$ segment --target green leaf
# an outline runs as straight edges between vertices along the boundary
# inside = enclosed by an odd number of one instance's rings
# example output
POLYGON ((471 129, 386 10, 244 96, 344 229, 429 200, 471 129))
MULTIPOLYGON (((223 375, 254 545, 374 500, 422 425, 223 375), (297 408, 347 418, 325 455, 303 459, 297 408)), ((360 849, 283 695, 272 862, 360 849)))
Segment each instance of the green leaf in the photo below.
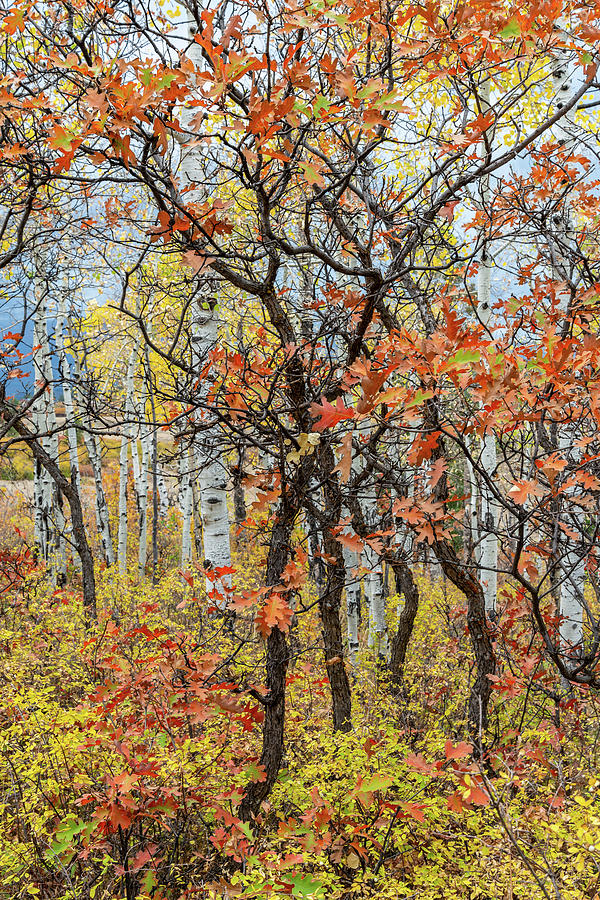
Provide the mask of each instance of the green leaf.
POLYGON ((315 117, 319 115, 321 110, 329 111, 330 104, 326 97, 320 94, 316 96, 316 97, 313 103, 312 112, 315 117))
POLYGON ((254 840, 254 835, 252 830, 250 826, 247 822, 240 822, 238 826, 244 835, 250 840, 254 840))
POLYGON ((480 360, 480 350, 461 350, 448 359, 440 368, 440 373, 443 373, 467 366, 480 360))
POLYGON ((88 823, 75 821, 62 827, 57 834, 57 838, 62 841, 71 841, 75 835, 85 831, 88 826, 88 823))
POLYGON ((156 85, 156 90, 168 89, 175 78, 177 74, 173 73, 164 73, 161 78, 157 80, 156 85))
POLYGON ((289 877, 285 879, 288 884, 292 886, 292 893, 293 897, 308 898, 311 900, 322 900, 324 896, 322 883, 308 874, 289 877))
POLYGON ((369 779, 363 782, 360 788, 361 792, 369 792, 385 790, 393 784, 394 780, 391 776, 383 774, 375 774, 369 779))
POLYGON ((519 22, 515 18, 511 18, 500 32, 500 36, 504 39, 508 39, 518 37, 521 35, 521 30, 519 22))
POLYGON ((156 738, 156 742, 158 746, 164 749, 169 743, 169 735, 165 732, 160 732, 156 738))

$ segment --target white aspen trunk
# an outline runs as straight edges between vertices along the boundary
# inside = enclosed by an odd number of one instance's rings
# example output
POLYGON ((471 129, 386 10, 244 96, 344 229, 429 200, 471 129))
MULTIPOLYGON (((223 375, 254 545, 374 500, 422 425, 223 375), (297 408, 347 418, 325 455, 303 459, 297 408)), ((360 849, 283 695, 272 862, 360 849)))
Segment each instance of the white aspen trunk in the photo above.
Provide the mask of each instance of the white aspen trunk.
POLYGON ((197 559, 204 559, 204 552, 202 536, 202 526, 200 514, 200 501, 195 462, 191 454, 190 461, 190 479, 192 495, 192 511, 193 541, 197 559))
POLYGON ((479 561, 478 509, 477 482, 474 470, 469 458, 465 458, 464 463, 464 472, 465 494, 469 497, 465 504, 465 543, 471 542, 473 551, 473 557, 477 565, 479 561))
POLYGON ((71 370, 67 356, 64 338, 64 324, 66 319, 65 298, 61 293, 55 335, 55 341, 58 355, 59 371, 63 389, 63 399, 65 410, 65 419, 71 477, 71 482, 80 494, 80 474, 78 450, 77 431, 74 425, 75 417, 75 408, 73 399, 71 370))
POLYGON ((365 577, 365 593, 369 612, 368 647, 375 652, 378 657, 387 659, 389 655, 389 644, 386 623, 386 614, 383 584, 383 575, 382 566, 378 555, 368 546, 364 552, 365 564, 368 569, 368 573, 365 577))
MULTIPOLYGON (((44 475, 45 471, 38 462, 34 460, 34 480, 33 484, 34 500, 34 540, 40 558, 47 562, 48 557, 49 535, 48 520, 45 514, 45 493, 44 489, 45 481, 44 475)), ((40 317, 40 310, 43 288, 40 283, 40 279, 36 271, 36 308, 33 320, 33 350, 32 355, 34 374, 34 391, 38 391, 44 382, 43 370, 41 360, 40 317)), ((33 423, 36 434, 41 434, 46 431, 46 425, 44 411, 44 399, 41 395, 35 399, 32 409, 33 423)))
MULTIPOLYGON (((68 290, 68 277, 65 275, 65 291, 61 292, 59 299, 57 320, 55 331, 55 343, 58 359, 59 376, 63 387, 63 400, 65 411, 65 427, 67 439, 71 482, 77 492, 81 498, 81 486, 78 451, 77 430, 74 425, 75 419, 75 410, 71 386, 72 382, 71 369, 65 348, 64 327, 66 316, 66 300, 65 295, 68 290)), ((74 564, 80 569, 81 561, 77 553, 73 553, 74 564)), ((68 525, 68 535, 73 531, 68 525)), ((69 543, 73 543, 70 537, 69 543)))
MULTIPOLYGON (((481 489, 481 534, 479 563, 482 573, 486 613, 492 617, 496 610, 498 554, 498 515, 497 504, 491 493, 488 485, 483 481, 481 489)), ((487 474, 488 478, 493 478, 497 467, 497 454, 495 437, 493 433, 484 435, 480 459, 482 467, 487 474)))
POLYGON ((141 468, 138 447, 139 430, 136 424, 135 379, 135 374, 138 362, 139 342, 136 338, 128 363, 125 384, 125 403, 126 431, 131 451, 133 479, 136 502, 139 516, 141 509, 142 487, 141 468))
MULTIPOLYGON (((205 565, 212 570, 231 567, 230 527, 227 503, 227 472, 219 446, 220 436, 218 428, 211 424, 195 438, 196 458, 198 464, 201 514, 205 565)), ((196 302, 192 332, 193 352, 194 358, 193 367, 197 374, 201 371, 218 339, 218 324, 214 309, 202 307, 196 302)), ((225 609, 227 605, 227 591, 231 585, 231 575, 225 574, 214 582, 207 578, 206 587, 209 594, 214 590, 216 606, 220 609, 225 609)), ((206 394, 206 389, 201 386, 199 391, 200 401, 206 394)))
MULTIPOLYGON (((498 505, 485 478, 481 486, 481 511, 480 564, 485 602, 486 613, 491 616, 495 615, 497 598, 498 540, 497 530, 499 522, 498 505)), ((485 327, 491 330, 492 308, 491 285, 491 246, 484 237, 479 265, 477 288, 477 309, 480 320, 485 327)), ((486 433, 483 437, 480 460, 482 468, 489 480, 494 480, 498 463, 495 437, 493 431, 486 433)), ((491 197, 489 175, 482 180, 482 206, 484 211, 489 208, 491 197)), ((482 87, 481 96, 486 112, 489 107, 490 97, 490 85, 489 81, 482 87)))
MULTIPOLYGON (((368 630, 368 646, 380 658, 389 659, 389 645, 386 622, 386 614, 382 565, 379 556, 370 546, 366 545, 363 554, 365 566, 368 570, 364 580, 365 586, 365 597, 369 615, 368 630)), ((363 505, 367 525, 375 527, 377 518, 377 502, 374 494, 364 498, 363 505)))
MULTIPOLYGON (((559 611, 561 616, 560 633, 561 643, 567 652, 582 649, 584 641, 584 611, 585 561, 580 552, 569 544, 571 539, 567 536, 560 564, 561 576, 559 611)), ((572 272, 568 252, 575 245, 570 206, 565 202, 563 216, 558 218, 555 246, 551 248, 554 276, 557 281, 565 282, 565 286, 558 295, 558 306, 566 316, 570 312, 572 272)), ((568 100, 573 89, 573 77, 569 60, 559 52, 555 53, 552 65, 552 79, 556 110, 562 108, 568 100)), ((559 428, 558 445, 564 456, 570 457, 572 462, 576 462, 580 452, 572 449, 576 435, 576 426, 564 425, 559 428)), ((573 144, 573 137, 569 126, 573 125, 572 111, 555 125, 557 139, 565 149, 573 144)), ((566 491, 566 503, 573 492, 573 487, 566 491)))
MULTIPOLYGON (((39 349, 36 353, 37 361, 37 375, 41 384, 46 383, 47 387, 41 399, 38 423, 45 435, 42 439, 42 445, 52 459, 59 465, 59 445, 55 409, 55 402, 53 386, 52 357, 48 332, 48 322, 49 314, 47 293, 38 276, 39 299, 36 305, 36 317, 34 327, 34 340, 39 349)), ((49 473, 44 468, 41 478, 41 499, 42 513, 46 535, 46 549, 45 558, 50 563, 53 583, 64 584, 66 580, 67 559, 64 533, 65 521, 59 491, 49 473)), ((40 265, 39 256, 36 256, 36 267, 40 265)))
MULTIPOLYGON (((133 349, 131 353, 127 369, 125 386, 126 392, 125 406, 126 424, 125 429, 131 452, 134 489, 138 519, 138 577, 143 578, 145 574, 147 555, 147 507, 148 493, 147 474, 149 457, 145 431, 141 436, 141 457, 138 449, 139 425, 140 413, 136 410, 135 389, 135 375, 139 358, 139 339, 136 335, 133 349)), ((143 391, 141 418, 145 421, 145 391, 143 391)))
MULTIPOLYGON (((221 435, 217 426, 209 423, 194 440, 195 458, 198 465, 201 515, 205 565, 210 569, 229 568, 231 564, 230 529, 227 501, 227 471, 223 454, 220 448, 221 435)), ((198 377, 208 360, 208 354, 218 341, 218 316, 216 298, 208 296, 204 302, 196 300, 192 312, 192 367, 198 377)), ((182 186, 202 183, 202 175, 198 147, 183 151, 180 168, 182 186)), ((206 588, 209 594, 215 591, 215 603, 219 609, 224 610, 228 603, 226 592, 231 584, 231 575, 225 575, 214 583, 207 577, 206 588)), ((189 51, 189 56, 199 70, 203 68, 201 49, 197 43, 193 43, 189 51)), ((209 392, 201 383, 198 395, 200 409, 209 392)), ((191 199, 202 199, 202 190, 195 186, 187 195, 191 199)), ((184 113, 183 119, 189 118, 189 113, 184 113)), ((202 425, 202 413, 197 422, 202 425)), ((209 418, 204 410, 204 418, 209 418)))
MULTIPOLYGON (((561 644, 567 651, 582 647, 584 639, 584 593, 586 569, 584 559, 579 551, 571 548, 567 545, 567 549, 563 552, 560 565, 561 571, 560 600, 560 609, 561 621, 559 629, 561 644)), ((569 453, 570 447, 569 436, 564 428, 559 437, 559 448, 565 456, 569 455, 573 458, 574 453, 569 453)), ((568 488, 566 492, 567 503, 573 492, 573 488, 568 488)))
MULTIPOLYGON (((140 476, 138 489, 139 503, 139 533, 138 556, 138 574, 141 580, 145 577, 147 558, 148 536, 148 480, 149 464, 151 456, 151 446, 152 434, 144 424, 141 439, 141 453, 140 476)), ((147 390, 145 385, 142 392, 142 420, 145 424, 147 417, 147 390)))
POLYGON ((137 509, 139 514, 141 503, 142 490, 141 489, 141 468, 138 444, 138 430, 132 419, 134 415, 134 406, 132 398, 128 415, 129 422, 128 433, 132 462, 132 469, 134 489, 137 509))
POLYGON ((161 520, 167 515, 170 505, 168 488, 163 469, 160 459, 157 459, 156 469, 157 483, 159 495, 159 515, 161 520))
POLYGON ((84 430, 84 441, 94 476, 96 523, 104 557, 107 567, 114 566, 115 558, 111 535, 109 514, 102 478, 102 468, 101 457, 96 436, 84 430))
POLYGON ((359 617, 361 586, 356 570, 360 564, 359 554, 344 545, 343 550, 345 569, 346 599, 347 611, 348 655, 352 667, 357 668, 357 658, 360 647, 359 640, 359 617))
POLYGON ((127 569, 127 541, 128 535, 127 502, 128 460, 128 448, 129 440, 124 428, 121 438, 119 473, 119 499, 118 522, 118 566, 120 574, 125 574, 127 569))
POLYGON ((87 410, 87 406, 81 385, 81 372, 77 354, 74 354, 74 381, 75 387, 74 391, 83 421, 83 438, 89 460, 92 467, 95 491, 95 510, 96 524, 104 559, 108 568, 115 564, 115 557, 110 528, 110 517, 102 480, 102 460, 97 438, 92 429, 92 423, 87 410))
POLYGON ((131 445, 134 470, 134 482, 139 488, 139 460, 137 456, 137 440, 133 429, 134 411, 134 402, 133 398, 134 386, 134 375, 137 362, 137 347, 130 353, 125 380, 125 400, 124 404, 125 416, 121 440, 119 479, 119 522, 118 545, 118 560, 120 573, 124 574, 127 569, 127 544, 128 532, 127 509, 128 457, 128 450, 131 445))
POLYGON ((190 453, 188 449, 182 447, 179 463, 180 467, 180 482, 179 503, 182 516, 181 559, 181 566, 183 570, 189 565, 192 559, 192 537, 191 532, 193 508, 193 491, 190 470, 190 453))

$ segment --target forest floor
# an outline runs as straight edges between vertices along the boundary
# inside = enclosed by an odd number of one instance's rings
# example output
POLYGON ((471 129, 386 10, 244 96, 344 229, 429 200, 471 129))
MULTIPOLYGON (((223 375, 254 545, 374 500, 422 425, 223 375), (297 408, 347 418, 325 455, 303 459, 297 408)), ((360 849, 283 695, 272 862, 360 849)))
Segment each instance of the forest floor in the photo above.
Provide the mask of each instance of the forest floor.
MULTIPOLYGON (((505 630, 497 633, 502 669, 495 683, 485 765, 474 760, 466 726, 466 708, 473 671, 463 598, 441 580, 418 574, 422 600, 401 685, 391 684, 384 669, 364 650, 351 674, 353 689, 352 729, 346 734, 334 732, 313 587, 309 583, 300 591, 298 619, 290 636, 294 652, 289 672, 284 763, 277 783, 251 826, 236 815, 247 782, 260 778, 261 707, 247 689, 261 690, 265 646, 241 600, 234 626, 213 614, 197 571, 183 579, 176 562, 162 567, 158 585, 98 568, 99 620, 85 629, 75 571, 66 590, 54 588, 43 571, 3 552, 24 575, 0 596, 0 896, 9 900, 162 900, 253 898, 456 900, 600 900, 600 778, 600 705, 592 691, 565 692, 558 703, 550 693, 558 687, 537 646, 525 642, 524 613, 507 593, 504 603, 505 630)), ((236 545, 237 597, 260 582, 265 550, 257 540, 236 545)), ((20 490, 13 482, 0 505, 0 538, 11 547, 9 531, 17 521, 26 540, 32 529, 27 510, 17 504, 20 490)), ((161 560, 175 558, 178 517, 166 524, 161 560)), ((388 598, 388 626, 393 630, 399 598, 388 598)))

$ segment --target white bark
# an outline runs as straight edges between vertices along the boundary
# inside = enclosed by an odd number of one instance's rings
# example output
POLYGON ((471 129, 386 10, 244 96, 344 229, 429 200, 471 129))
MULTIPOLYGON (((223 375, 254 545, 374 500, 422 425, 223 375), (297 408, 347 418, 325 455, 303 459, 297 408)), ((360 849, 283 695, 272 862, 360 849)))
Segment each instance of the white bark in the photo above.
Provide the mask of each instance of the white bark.
MULTIPOLYGON (((71 369, 65 347, 64 327, 66 318, 66 299, 65 295, 68 289, 68 278, 65 274, 65 291, 61 292, 58 305, 58 312, 55 331, 55 342, 58 359, 59 376, 62 384, 67 439, 71 482, 77 492, 81 497, 81 489, 78 451, 77 432, 74 424, 75 420, 75 409, 73 399, 71 369)), ((81 569, 81 562, 79 555, 75 553, 72 558, 76 566, 81 569)), ((69 524, 68 529, 69 536, 72 530, 69 524)), ((66 557, 65 559, 65 576, 66 574, 66 557)))
MULTIPOLYGON (((230 529, 227 502, 227 473, 224 457, 220 449, 221 435, 217 426, 208 420, 208 416, 204 410, 196 422, 202 429, 194 441, 195 457, 199 473, 200 502, 205 565, 212 570, 231 567, 230 529)), ((192 311, 192 367, 198 377, 206 364, 210 350, 216 345, 218 338, 218 315, 215 297, 206 297, 203 301, 197 300, 192 311)), ((183 151, 180 168, 182 185, 202 183, 202 176, 198 147, 183 151)), ((226 589, 231 585, 231 575, 226 575, 214 582, 207 578, 206 587, 209 594, 215 589, 215 603, 221 610, 227 607, 226 589)), ((190 49, 189 55, 199 70, 203 67, 200 46, 195 42, 190 49)), ((201 384, 198 393, 199 406, 201 410, 208 393, 205 385, 201 384)), ((191 199, 202 199, 202 191, 195 186, 187 196, 191 199)))
POLYGON ((120 574, 125 574, 127 569, 127 541, 128 535, 127 502, 128 460, 128 437, 124 428, 121 438, 119 472, 119 499, 118 522, 118 565, 120 574))
MULTIPOLYGON (((53 386, 52 357, 48 333, 48 296, 41 272, 41 256, 36 252, 35 261, 36 271, 35 276, 36 310, 34 318, 34 368, 37 390, 46 384, 44 392, 36 401, 33 413, 36 430, 42 435, 41 445, 54 462, 59 463, 59 445, 55 411, 55 402, 53 386)), ((66 548, 64 536, 65 521, 58 489, 47 470, 37 468, 37 482, 34 487, 37 525, 36 529, 43 558, 50 564, 53 582, 63 584, 66 580, 66 548)))
MULTIPOLYGON (((485 476, 482 480, 481 492, 480 562, 486 611, 488 615, 495 615, 497 594, 498 544, 499 509, 488 482, 494 480, 498 463, 495 437, 492 431, 486 433, 483 438, 480 460, 485 476)), ((492 323, 492 303, 491 288, 492 246, 484 236, 479 264, 477 290, 477 311, 481 322, 490 331, 492 323)), ((482 188, 482 206, 484 211, 489 210, 491 198, 489 176, 483 179, 482 188)), ((482 86, 481 95, 485 111, 489 107, 490 95, 489 81, 482 86)))
POLYGON ((359 617, 361 586, 356 570, 360 564, 359 554, 344 545, 343 550, 345 569, 346 598, 347 612, 348 655, 351 665, 356 668, 359 649, 359 617))
POLYGON ((75 387, 74 392, 82 419, 84 443, 92 469, 95 489, 95 513, 97 529, 105 562, 108 567, 114 565, 115 557, 110 528, 110 517, 103 485, 102 474, 102 460, 97 437, 92 429, 92 423, 87 410, 87 403, 83 393, 81 382, 81 372, 78 358, 75 353, 74 360, 75 387))
MULTIPOLYGON (((218 427, 208 422, 194 440, 199 476, 200 501, 205 565, 212 570, 231 567, 230 527, 227 503, 227 473, 220 447, 220 435, 218 427)), ((195 305, 192 329, 193 361, 194 372, 199 373, 206 363, 211 349, 216 345, 218 338, 218 322, 213 308, 203 308, 198 301, 195 305)), ((231 586, 231 576, 227 574, 213 582, 209 577, 206 583, 207 592, 216 591, 215 600, 217 606, 223 610, 227 605, 226 591, 231 586)), ((201 403, 207 392, 206 387, 201 385, 198 394, 201 403)), ((197 424, 202 426, 202 412, 197 424)))
POLYGON ((59 365, 59 372, 62 383, 65 412, 66 429, 71 477, 71 482, 80 494, 80 476, 77 435, 77 430, 74 425, 75 419, 75 409, 72 388, 72 378, 71 369, 65 348, 64 325, 66 318, 66 302, 64 294, 60 295, 55 335, 55 340, 59 365))
MULTIPOLYGON (((561 643, 567 652, 583 647, 584 637, 584 609, 585 561, 580 551, 571 544, 573 539, 566 536, 560 564, 561 579, 559 609, 561 617, 560 632, 561 643)), ((571 208, 565 201, 562 217, 559 214, 550 249, 555 280, 565 283, 558 293, 559 308, 567 315, 570 309, 572 276, 570 252, 575 244, 571 220, 571 208)), ((556 52, 553 61, 552 81, 556 110, 560 109, 568 101, 573 89, 573 80, 570 62, 565 53, 556 52)), ((579 454, 571 449, 576 437, 576 427, 572 425, 562 425, 559 431, 558 445, 564 456, 575 462, 579 454)), ((572 129, 573 123, 573 113, 569 113, 557 123, 555 133, 562 146, 568 149, 573 143, 572 129)), ((565 497, 567 505, 574 491, 573 486, 566 491, 565 497)))
POLYGON ((389 645, 386 622, 386 612, 383 585, 383 574, 381 562, 377 553, 369 547, 364 550, 365 564, 368 570, 365 580, 365 593, 369 613, 368 646, 379 657, 389 659, 389 645))
POLYGON ((182 516, 181 561, 181 566, 183 570, 188 566, 192 558, 192 540, 191 531, 193 508, 193 491, 190 470, 190 454, 189 449, 181 447, 180 463, 180 482, 179 503, 182 516))
POLYGON ((115 564, 115 557, 110 528, 109 512, 103 485, 101 455, 98 445, 97 436, 84 430, 84 440, 93 473, 95 490, 95 501, 96 523, 105 562, 108 568, 115 564))
POLYGON ((134 463, 134 481, 139 486, 139 460, 136 467, 137 453, 136 438, 132 428, 134 407, 133 398, 135 368, 137 363, 137 347, 130 353, 125 380, 125 400, 124 404, 125 416, 121 439, 119 475, 119 519, 118 542, 118 555, 119 573, 125 574, 127 567, 127 549, 128 531, 127 508, 128 460, 128 452, 130 444, 134 463))
MULTIPOLYGON (((368 626, 368 646, 380 658, 389 659, 389 642, 387 633, 384 589, 382 564, 379 555, 370 546, 366 544, 363 554, 365 566, 368 570, 364 580, 366 603, 369 617, 368 626)), ((377 503, 375 495, 370 493, 363 501, 363 507, 366 521, 369 526, 376 527, 377 521, 377 503)))
POLYGON ((142 391, 141 416, 143 424, 143 431, 141 437, 141 457, 139 481, 138 486, 139 520, 138 569, 138 574, 141 580, 145 577, 147 559, 148 537, 148 476, 151 453, 152 432, 148 430, 146 423, 147 419, 147 389, 144 378, 144 387, 142 391))
MULTIPOLYGON (((33 484, 34 504, 34 540, 40 557, 46 561, 48 557, 49 533, 49 524, 45 511, 44 470, 38 462, 34 460, 34 480, 33 484)), ((36 271, 35 280, 35 296, 36 308, 33 320, 33 347, 32 356, 34 375, 34 389, 36 393, 40 390, 44 382, 43 369, 41 359, 40 320, 43 288, 40 277, 36 271)), ((44 399, 41 395, 35 399, 32 408, 33 423, 36 434, 43 434, 46 430, 46 425, 44 411, 44 399)))
POLYGON ((167 515, 170 503, 169 500, 169 494, 167 485, 160 459, 157 459, 156 471, 158 491, 159 493, 159 514, 161 521, 167 515))
MULTIPOLYGON (((496 611, 498 555, 498 540, 497 531, 499 518, 497 504, 487 483, 483 481, 481 491, 481 537, 479 563, 482 573, 486 613, 492 616, 496 611)), ((495 437, 492 433, 484 435, 481 454, 481 464, 489 479, 494 479, 497 465, 497 454, 495 437)))

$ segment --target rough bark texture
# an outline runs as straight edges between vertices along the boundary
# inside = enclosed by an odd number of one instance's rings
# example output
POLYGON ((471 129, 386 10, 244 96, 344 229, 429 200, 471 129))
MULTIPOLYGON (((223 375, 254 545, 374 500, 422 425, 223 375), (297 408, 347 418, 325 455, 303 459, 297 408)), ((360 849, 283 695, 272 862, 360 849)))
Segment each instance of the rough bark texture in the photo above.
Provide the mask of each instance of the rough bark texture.
MULTIPOLYGON (((326 527, 323 531, 323 546, 326 557, 336 562, 327 562, 325 585, 319 596, 319 609, 321 620, 326 668, 332 699, 334 730, 348 731, 351 727, 351 689, 344 658, 344 645, 340 615, 343 594, 345 588, 346 576, 342 545, 326 527)), ((325 445, 319 454, 321 467, 324 478, 324 503, 326 512, 332 524, 337 524, 341 515, 342 499, 340 488, 333 470, 335 466, 335 458, 330 446, 325 445)))
POLYGON ((469 729, 474 746, 481 752, 481 735, 486 727, 488 719, 488 710, 492 684, 488 676, 495 673, 495 656, 486 618, 484 594, 480 582, 462 566, 452 546, 447 542, 437 541, 433 546, 444 573, 450 580, 464 595, 467 601, 467 619, 470 637, 476 661, 476 677, 471 689, 468 710, 469 729))
MULTIPOLYGON (((246 821, 255 817, 263 801, 268 795, 278 776, 284 752, 284 739, 286 676, 290 657, 288 644, 285 634, 275 626, 269 633, 266 644, 266 685, 268 693, 264 701, 265 709, 265 716, 263 724, 263 741, 260 765, 265 768, 266 780, 259 782, 252 782, 248 785, 240 806, 239 814, 241 819, 246 821)), ((278 585, 288 560, 290 536, 295 514, 289 509, 284 511, 280 519, 273 528, 266 570, 266 585, 271 586, 278 585)))
POLYGON ((408 565, 402 561, 390 559, 390 564, 394 572, 397 592, 404 597, 404 606, 398 617, 397 629, 392 642, 389 668, 395 680, 399 680, 406 658, 408 647, 413 630, 419 603, 419 591, 408 565))
POLYGON ((334 730, 347 731, 351 730, 351 689, 344 658, 344 645, 340 615, 342 599, 345 587, 345 569, 341 545, 331 537, 326 536, 324 540, 325 551, 327 555, 336 559, 336 564, 327 564, 327 575, 325 589, 319 599, 319 609, 321 621, 325 664, 331 692, 334 730))

